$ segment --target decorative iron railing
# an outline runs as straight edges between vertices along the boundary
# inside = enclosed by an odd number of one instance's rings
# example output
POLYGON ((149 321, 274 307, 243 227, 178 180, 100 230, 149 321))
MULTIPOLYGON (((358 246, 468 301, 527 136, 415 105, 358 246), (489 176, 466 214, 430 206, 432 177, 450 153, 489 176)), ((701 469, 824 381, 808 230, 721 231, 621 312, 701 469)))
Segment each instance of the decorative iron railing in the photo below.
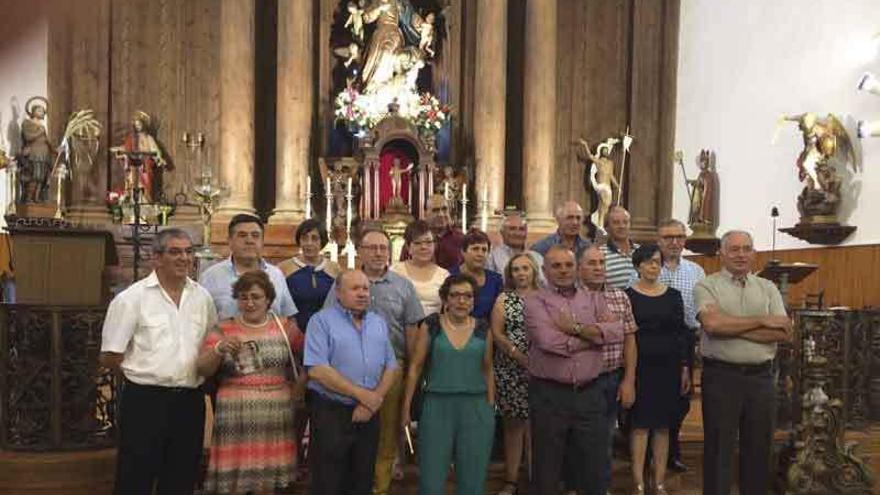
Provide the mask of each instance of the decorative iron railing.
POLYGON ((25 451, 80 450, 113 446, 116 439, 116 376, 98 365, 102 328, 106 307, 57 307, 13 304, 0 306, 0 449, 25 451))

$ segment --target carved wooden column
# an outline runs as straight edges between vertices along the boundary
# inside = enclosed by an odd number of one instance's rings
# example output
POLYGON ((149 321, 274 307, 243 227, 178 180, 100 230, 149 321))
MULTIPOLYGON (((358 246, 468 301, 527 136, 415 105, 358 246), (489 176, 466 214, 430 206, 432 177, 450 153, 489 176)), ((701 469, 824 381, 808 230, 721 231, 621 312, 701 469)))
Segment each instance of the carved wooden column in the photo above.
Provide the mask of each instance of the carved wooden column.
POLYGON ((476 162, 476 190, 474 195, 478 201, 475 213, 480 214, 484 189, 488 191, 488 211, 493 224, 497 224, 498 219, 493 212, 504 208, 505 146, 506 121, 505 120, 507 51, 507 0, 479 0, 477 7, 477 26, 476 55, 477 71, 479 75, 474 82, 475 90, 474 129, 474 143, 476 162))
POLYGON ((272 223, 298 223, 304 219, 304 195, 309 172, 311 133, 314 112, 313 107, 314 92, 313 87, 313 1, 282 1, 278 5, 277 132, 276 191, 275 209, 271 218, 272 223))
POLYGON ((220 136, 220 182, 229 188, 231 194, 222 201, 215 218, 227 218, 238 213, 253 213, 254 159, 255 137, 254 125, 255 99, 254 93, 255 83, 254 69, 255 59, 255 0, 222 0, 221 7, 220 60, 220 93, 221 113, 220 136))
POLYGON ((555 162, 556 127, 556 53, 557 5, 556 1, 526 0, 524 107, 523 133, 524 137, 522 173, 524 202, 529 221, 530 232, 539 234, 552 232, 556 227, 552 214, 552 193, 551 184, 555 162))

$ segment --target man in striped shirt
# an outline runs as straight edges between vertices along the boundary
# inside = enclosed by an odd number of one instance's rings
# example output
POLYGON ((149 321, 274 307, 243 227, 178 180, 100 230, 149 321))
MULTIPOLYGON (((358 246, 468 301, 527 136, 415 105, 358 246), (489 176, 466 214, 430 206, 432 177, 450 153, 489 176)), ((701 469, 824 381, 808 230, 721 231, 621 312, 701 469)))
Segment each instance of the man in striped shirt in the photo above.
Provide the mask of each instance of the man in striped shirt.
MULTIPOLYGON (((687 236, 685 225, 677 220, 672 219, 662 222, 658 227, 658 244, 663 256, 663 264, 658 281, 678 290, 681 294, 683 300, 685 324, 688 328, 688 368, 693 373, 693 358, 696 334, 699 327, 693 293, 697 283, 705 277, 705 272, 699 265, 682 257, 682 253, 687 236)), ((691 393, 681 396, 679 413, 674 424, 669 433, 669 445, 668 468, 677 472, 687 471, 687 466, 681 462, 678 437, 681 425, 690 410, 691 393)), ((693 384, 693 375, 690 380, 693 384)))
POLYGON ((620 205, 615 205, 609 211, 606 217, 605 227, 609 237, 606 245, 600 246, 606 260, 607 286, 614 288, 626 289, 639 277, 632 263, 632 252, 640 246, 630 241, 630 213, 620 205))

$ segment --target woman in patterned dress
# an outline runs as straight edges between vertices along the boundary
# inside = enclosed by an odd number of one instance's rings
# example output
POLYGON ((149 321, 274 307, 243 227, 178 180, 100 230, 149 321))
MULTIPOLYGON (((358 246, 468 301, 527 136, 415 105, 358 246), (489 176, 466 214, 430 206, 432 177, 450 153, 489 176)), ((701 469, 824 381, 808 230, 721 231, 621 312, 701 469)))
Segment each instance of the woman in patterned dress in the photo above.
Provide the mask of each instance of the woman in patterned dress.
POLYGON ((524 447, 528 445, 528 359, 527 355, 529 344, 524 328, 523 311, 523 298, 537 289, 538 267, 533 257, 525 252, 511 257, 504 271, 505 290, 498 298, 494 306, 491 317, 491 327, 496 344, 494 366, 496 381, 496 393, 498 407, 503 419, 504 441, 506 473, 505 485, 498 495, 514 495, 517 491, 518 475, 524 447))
POLYGON ((273 285, 263 271, 244 273, 233 286, 233 296, 237 299, 240 316, 220 323, 218 331, 210 332, 205 338, 198 362, 199 372, 207 377, 219 370, 219 386, 215 405, 212 443, 204 488, 205 493, 230 494, 271 494, 293 484, 296 461, 296 448, 293 424, 293 399, 287 373, 291 368, 290 349, 301 352, 304 338, 295 328, 268 312, 275 297, 273 285))

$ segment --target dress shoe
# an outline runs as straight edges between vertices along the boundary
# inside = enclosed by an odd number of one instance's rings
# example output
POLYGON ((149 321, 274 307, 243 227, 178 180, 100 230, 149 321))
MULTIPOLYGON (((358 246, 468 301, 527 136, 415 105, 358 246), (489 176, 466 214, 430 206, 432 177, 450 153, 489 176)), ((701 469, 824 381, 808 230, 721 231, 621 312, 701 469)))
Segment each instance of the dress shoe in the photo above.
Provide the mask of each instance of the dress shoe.
POLYGON ((667 465, 667 469, 674 472, 678 473, 682 473, 688 471, 689 467, 685 464, 679 459, 670 459, 667 465))

